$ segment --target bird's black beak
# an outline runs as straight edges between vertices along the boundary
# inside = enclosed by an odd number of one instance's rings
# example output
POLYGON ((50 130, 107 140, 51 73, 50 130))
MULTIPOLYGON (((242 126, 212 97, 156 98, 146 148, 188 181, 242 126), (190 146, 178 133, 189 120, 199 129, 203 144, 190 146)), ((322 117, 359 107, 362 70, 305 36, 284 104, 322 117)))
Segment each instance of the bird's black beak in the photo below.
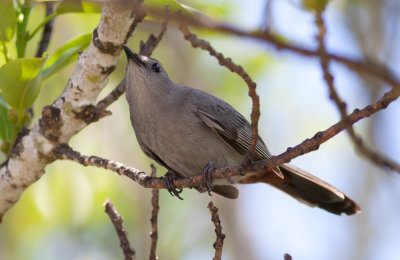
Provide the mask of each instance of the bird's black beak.
POLYGON ((128 60, 132 60, 139 66, 143 66, 145 65, 143 61, 141 60, 140 56, 132 51, 128 46, 124 44, 123 47, 126 54, 128 60))

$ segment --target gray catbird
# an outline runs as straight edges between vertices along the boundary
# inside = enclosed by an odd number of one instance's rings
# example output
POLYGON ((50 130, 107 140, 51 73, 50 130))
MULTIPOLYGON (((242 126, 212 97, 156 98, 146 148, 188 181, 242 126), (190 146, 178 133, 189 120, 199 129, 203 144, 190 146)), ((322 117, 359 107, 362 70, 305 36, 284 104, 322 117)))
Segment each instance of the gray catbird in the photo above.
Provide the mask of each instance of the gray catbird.
MULTIPOLYGON (((239 164, 243 161, 251 141, 251 127, 248 121, 231 106, 222 100, 205 92, 187 87, 174 82, 170 79, 162 65, 155 59, 136 54, 124 44, 124 48, 128 61, 126 76, 126 94, 130 109, 130 118, 139 143, 144 153, 168 169, 169 173, 173 173, 178 176, 193 176, 199 174, 212 165, 218 168, 239 164)), ((283 164, 273 170, 276 175, 281 177, 271 185, 285 192, 301 202, 311 206, 317 206, 332 213, 338 214, 345 213, 349 215, 360 212, 359 206, 339 190, 308 173, 290 164, 283 164)), ((238 198, 238 188, 225 179, 215 180, 211 186, 212 191, 228 198, 238 198)), ((256 149, 254 159, 259 160, 265 159, 271 156, 263 141, 259 137, 256 149)), ((264 182, 260 175, 255 174, 248 176, 242 176, 236 180, 240 183, 247 183, 264 182)), ((198 190, 206 191, 199 186, 198 190)))

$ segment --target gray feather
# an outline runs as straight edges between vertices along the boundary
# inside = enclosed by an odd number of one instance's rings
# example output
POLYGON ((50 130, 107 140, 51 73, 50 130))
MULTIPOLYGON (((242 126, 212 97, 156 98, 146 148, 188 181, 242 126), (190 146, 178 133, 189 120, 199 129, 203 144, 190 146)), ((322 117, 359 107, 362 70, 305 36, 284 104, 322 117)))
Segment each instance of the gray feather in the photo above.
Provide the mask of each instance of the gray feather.
MULTIPOLYGON (((196 97, 193 101, 195 105, 195 112, 197 116, 221 138, 225 141, 224 142, 237 152, 245 156, 251 146, 252 132, 250 123, 238 112, 230 105, 218 98, 199 90, 194 90, 192 95, 196 97), (213 102, 206 102, 206 100, 210 100, 211 98, 213 102)), ((262 160, 270 157, 271 155, 261 137, 258 137, 254 157, 255 160, 262 160)), ((283 175, 277 166, 273 170, 279 177, 283 179, 283 175)))

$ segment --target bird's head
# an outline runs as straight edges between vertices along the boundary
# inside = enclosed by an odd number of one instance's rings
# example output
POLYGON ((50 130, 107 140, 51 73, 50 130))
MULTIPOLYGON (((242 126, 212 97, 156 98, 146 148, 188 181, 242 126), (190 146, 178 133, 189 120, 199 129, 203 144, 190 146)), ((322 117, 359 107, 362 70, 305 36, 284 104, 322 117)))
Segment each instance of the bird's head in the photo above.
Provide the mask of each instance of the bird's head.
POLYGON ((161 90, 167 86, 170 80, 166 72, 160 62, 152 58, 134 53, 128 46, 124 45, 123 47, 127 57, 128 62, 126 75, 128 86, 132 86, 136 88, 142 88, 156 90, 161 90))

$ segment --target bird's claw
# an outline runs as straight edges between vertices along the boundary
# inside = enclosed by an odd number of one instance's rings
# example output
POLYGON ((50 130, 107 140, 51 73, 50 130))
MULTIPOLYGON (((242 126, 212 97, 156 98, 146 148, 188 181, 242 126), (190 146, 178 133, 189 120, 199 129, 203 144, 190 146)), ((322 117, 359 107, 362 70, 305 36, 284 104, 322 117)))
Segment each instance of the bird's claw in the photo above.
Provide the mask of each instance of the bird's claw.
POLYGON ((182 188, 180 189, 175 188, 175 187, 173 184, 173 182, 175 178, 175 174, 174 174, 169 171, 164 175, 165 184, 169 193, 172 195, 170 196, 174 196, 180 199, 180 200, 184 200, 183 199, 179 194, 182 193, 183 189, 182 188))
POLYGON ((204 168, 202 173, 202 177, 203 187, 205 187, 210 197, 211 196, 212 196, 211 192, 212 188, 211 176, 214 170, 215 170, 214 166, 212 162, 208 162, 204 168))

